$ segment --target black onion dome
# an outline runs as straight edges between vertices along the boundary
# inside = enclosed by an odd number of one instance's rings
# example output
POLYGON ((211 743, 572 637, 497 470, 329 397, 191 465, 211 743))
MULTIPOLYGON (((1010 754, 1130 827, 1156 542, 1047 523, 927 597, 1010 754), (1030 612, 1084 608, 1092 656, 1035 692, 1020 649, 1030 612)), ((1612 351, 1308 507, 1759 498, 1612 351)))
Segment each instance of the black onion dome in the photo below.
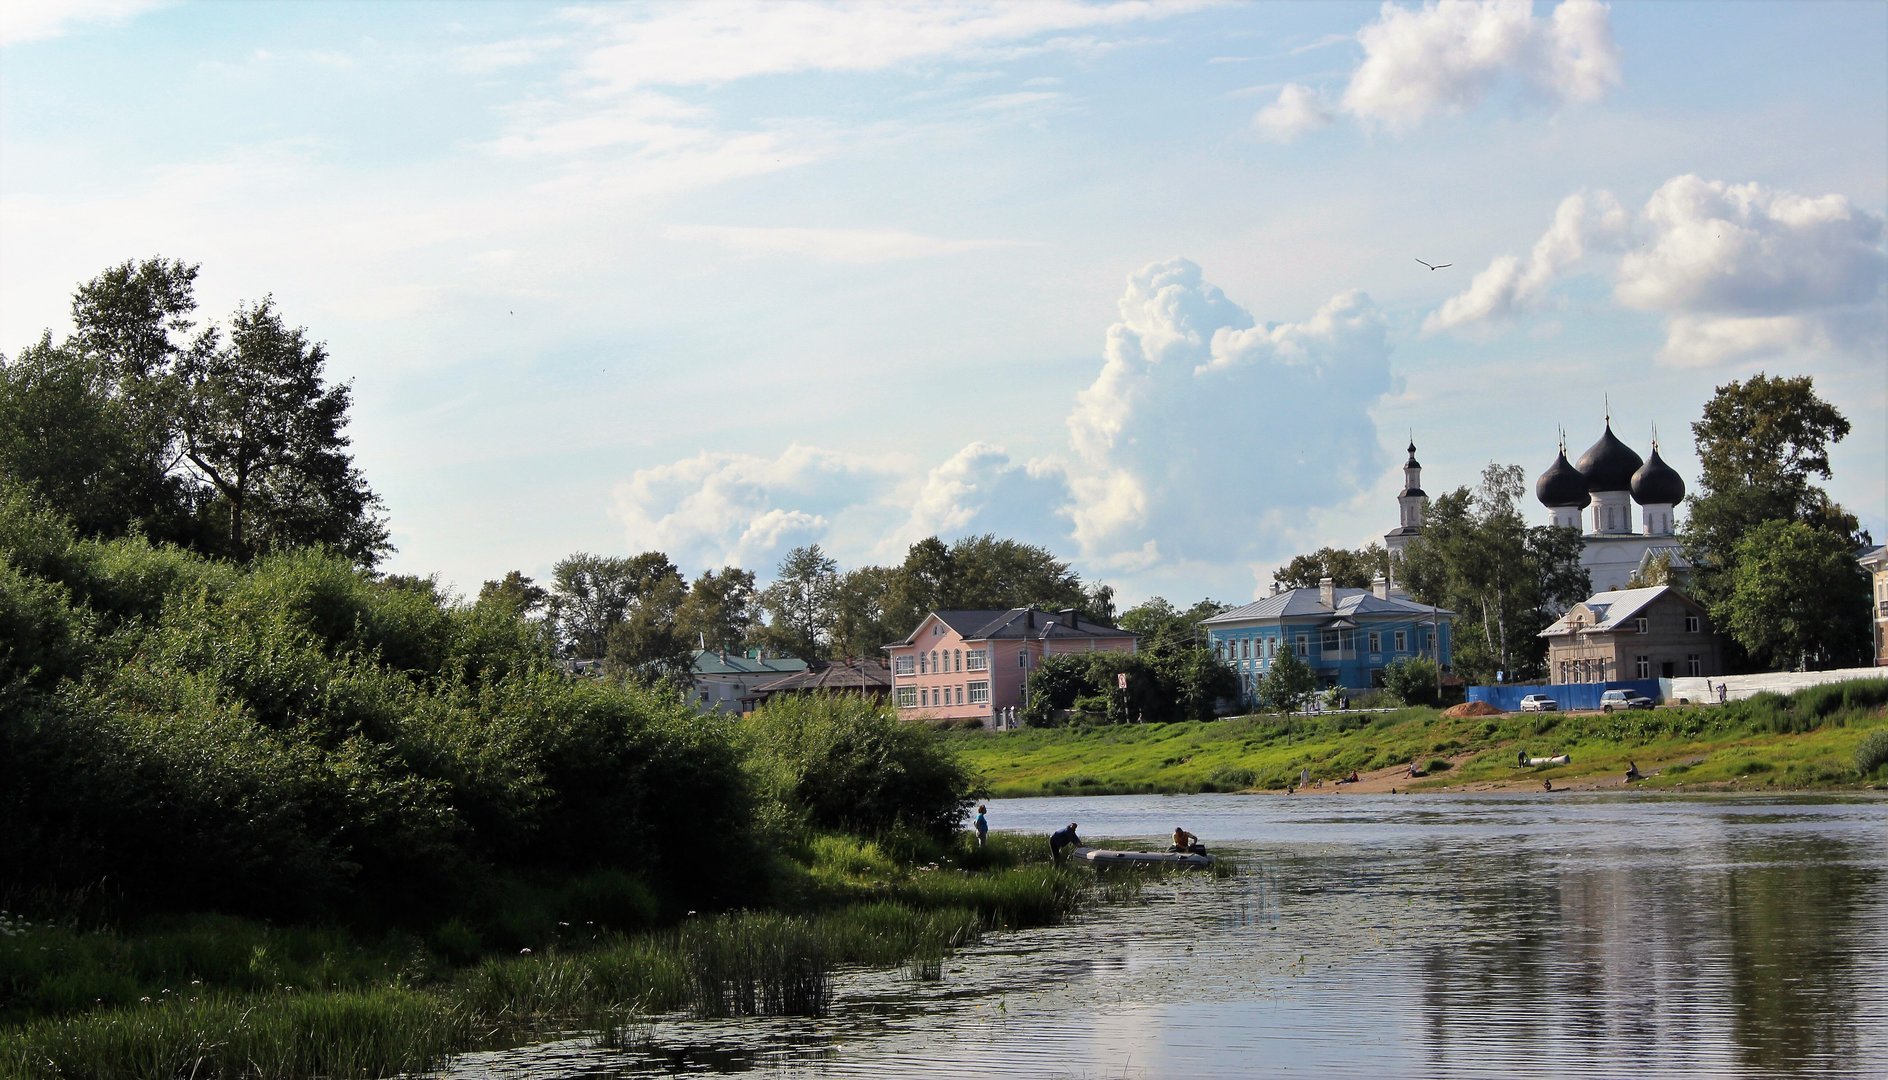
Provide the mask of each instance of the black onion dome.
POLYGON ((1662 460, 1655 445, 1649 459, 1632 477, 1631 492, 1635 501, 1642 505, 1676 505, 1683 501, 1686 488, 1681 476, 1662 460))
MULTIPOLYGON (((1406 497, 1426 497, 1426 493, 1417 486, 1411 485, 1399 492, 1399 498, 1406 497)), ((1412 441, 1408 447, 1408 458, 1405 464, 1404 469, 1416 468, 1420 469, 1420 465, 1415 456, 1415 447, 1412 441)))
POLYGON ((1644 464, 1640 456, 1614 436, 1608 423, 1600 440, 1587 450, 1578 462, 1577 469, 1585 478, 1589 492, 1630 491, 1633 474, 1644 464))
POLYGON ((1537 499, 1544 505, 1551 508, 1568 507, 1586 508, 1592 502, 1585 477, 1569 463, 1562 449, 1553 465, 1537 479, 1536 488, 1537 499))
POLYGON ((1405 464, 1405 468, 1420 468, 1420 464, 1415 457, 1415 452, 1416 448, 1413 441, 1408 446, 1408 458, 1405 464))

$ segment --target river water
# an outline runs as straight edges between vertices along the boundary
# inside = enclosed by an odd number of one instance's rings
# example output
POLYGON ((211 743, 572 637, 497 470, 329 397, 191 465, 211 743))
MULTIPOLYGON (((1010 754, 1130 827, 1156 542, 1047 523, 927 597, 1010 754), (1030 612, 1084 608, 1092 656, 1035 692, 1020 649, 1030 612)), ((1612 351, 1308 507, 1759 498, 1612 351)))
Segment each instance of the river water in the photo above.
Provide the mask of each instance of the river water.
POLYGON ((1393 1077, 1663 1076, 1888 1078, 1888 800, 1854 798, 1554 794, 1457 796, 1229 795, 1031 799, 990 803, 992 826, 1043 835, 1074 820, 1086 841, 1129 837, 1150 848, 1181 825, 1242 866, 1232 879, 1189 876, 1150 887, 1138 902, 1101 907, 1070 925, 992 937, 952 958, 940 982, 920 982, 899 971, 842 975, 831 1016, 817 1020, 657 1021, 634 1049, 609 1049, 584 1036, 456 1059, 448 1075, 544 1078, 736 1073, 779 1077, 1244 1077, 1262 1074, 1393 1077))

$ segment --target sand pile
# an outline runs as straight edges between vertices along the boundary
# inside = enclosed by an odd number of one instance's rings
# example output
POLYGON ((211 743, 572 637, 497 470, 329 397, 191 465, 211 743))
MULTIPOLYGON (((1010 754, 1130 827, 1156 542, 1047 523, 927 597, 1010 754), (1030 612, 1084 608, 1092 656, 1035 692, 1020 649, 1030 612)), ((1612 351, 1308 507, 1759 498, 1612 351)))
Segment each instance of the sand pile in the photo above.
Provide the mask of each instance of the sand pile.
POLYGON ((1443 711, 1442 716, 1455 718, 1500 715, 1502 711, 1485 702, 1475 701, 1453 706, 1443 711))

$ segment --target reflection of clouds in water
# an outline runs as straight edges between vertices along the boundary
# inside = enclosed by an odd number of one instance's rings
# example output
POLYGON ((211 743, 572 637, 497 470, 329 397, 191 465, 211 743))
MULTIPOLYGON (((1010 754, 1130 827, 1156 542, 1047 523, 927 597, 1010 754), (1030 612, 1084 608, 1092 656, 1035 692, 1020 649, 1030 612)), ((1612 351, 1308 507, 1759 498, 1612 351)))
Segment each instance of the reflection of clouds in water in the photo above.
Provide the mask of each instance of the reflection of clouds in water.
POLYGON ((1255 1069, 1315 1071, 1319 1076, 1619 1076, 1628 1072, 1723 1076, 1888 1075, 1888 1015, 1867 1003, 1888 1000, 1888 850, 1880 841, 1879 803, 1521 797, 1210 797, 992 801, 991 820, 1025 831, 1079 820, 1087 837, 1157 837, 1180 822, 1238 860, 1242 873, 1224 881, 1196 875, 1153 884, 1137 902, 1098 908, 1067 926, 991 936, 947 961, 943 982, 921 983, 898 971, 844 972, 828 1018, 652 1023, 650 1051, 625 1053, 568 1041, 464 1059, 449 1076, 665 1075, 679 1066, 786 1076, 1245 1077, 1255 1069))

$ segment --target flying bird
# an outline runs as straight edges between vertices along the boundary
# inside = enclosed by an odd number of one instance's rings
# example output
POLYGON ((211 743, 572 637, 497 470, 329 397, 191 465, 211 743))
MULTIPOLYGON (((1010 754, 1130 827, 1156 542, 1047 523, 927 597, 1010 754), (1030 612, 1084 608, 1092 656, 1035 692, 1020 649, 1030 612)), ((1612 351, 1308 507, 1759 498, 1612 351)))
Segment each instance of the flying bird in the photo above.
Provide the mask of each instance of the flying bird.
POLYGON ((1433 271, 1452 266, 1452 263, 1438 264, 1430 264, 1419 258, 1415 260, 1433 271))

